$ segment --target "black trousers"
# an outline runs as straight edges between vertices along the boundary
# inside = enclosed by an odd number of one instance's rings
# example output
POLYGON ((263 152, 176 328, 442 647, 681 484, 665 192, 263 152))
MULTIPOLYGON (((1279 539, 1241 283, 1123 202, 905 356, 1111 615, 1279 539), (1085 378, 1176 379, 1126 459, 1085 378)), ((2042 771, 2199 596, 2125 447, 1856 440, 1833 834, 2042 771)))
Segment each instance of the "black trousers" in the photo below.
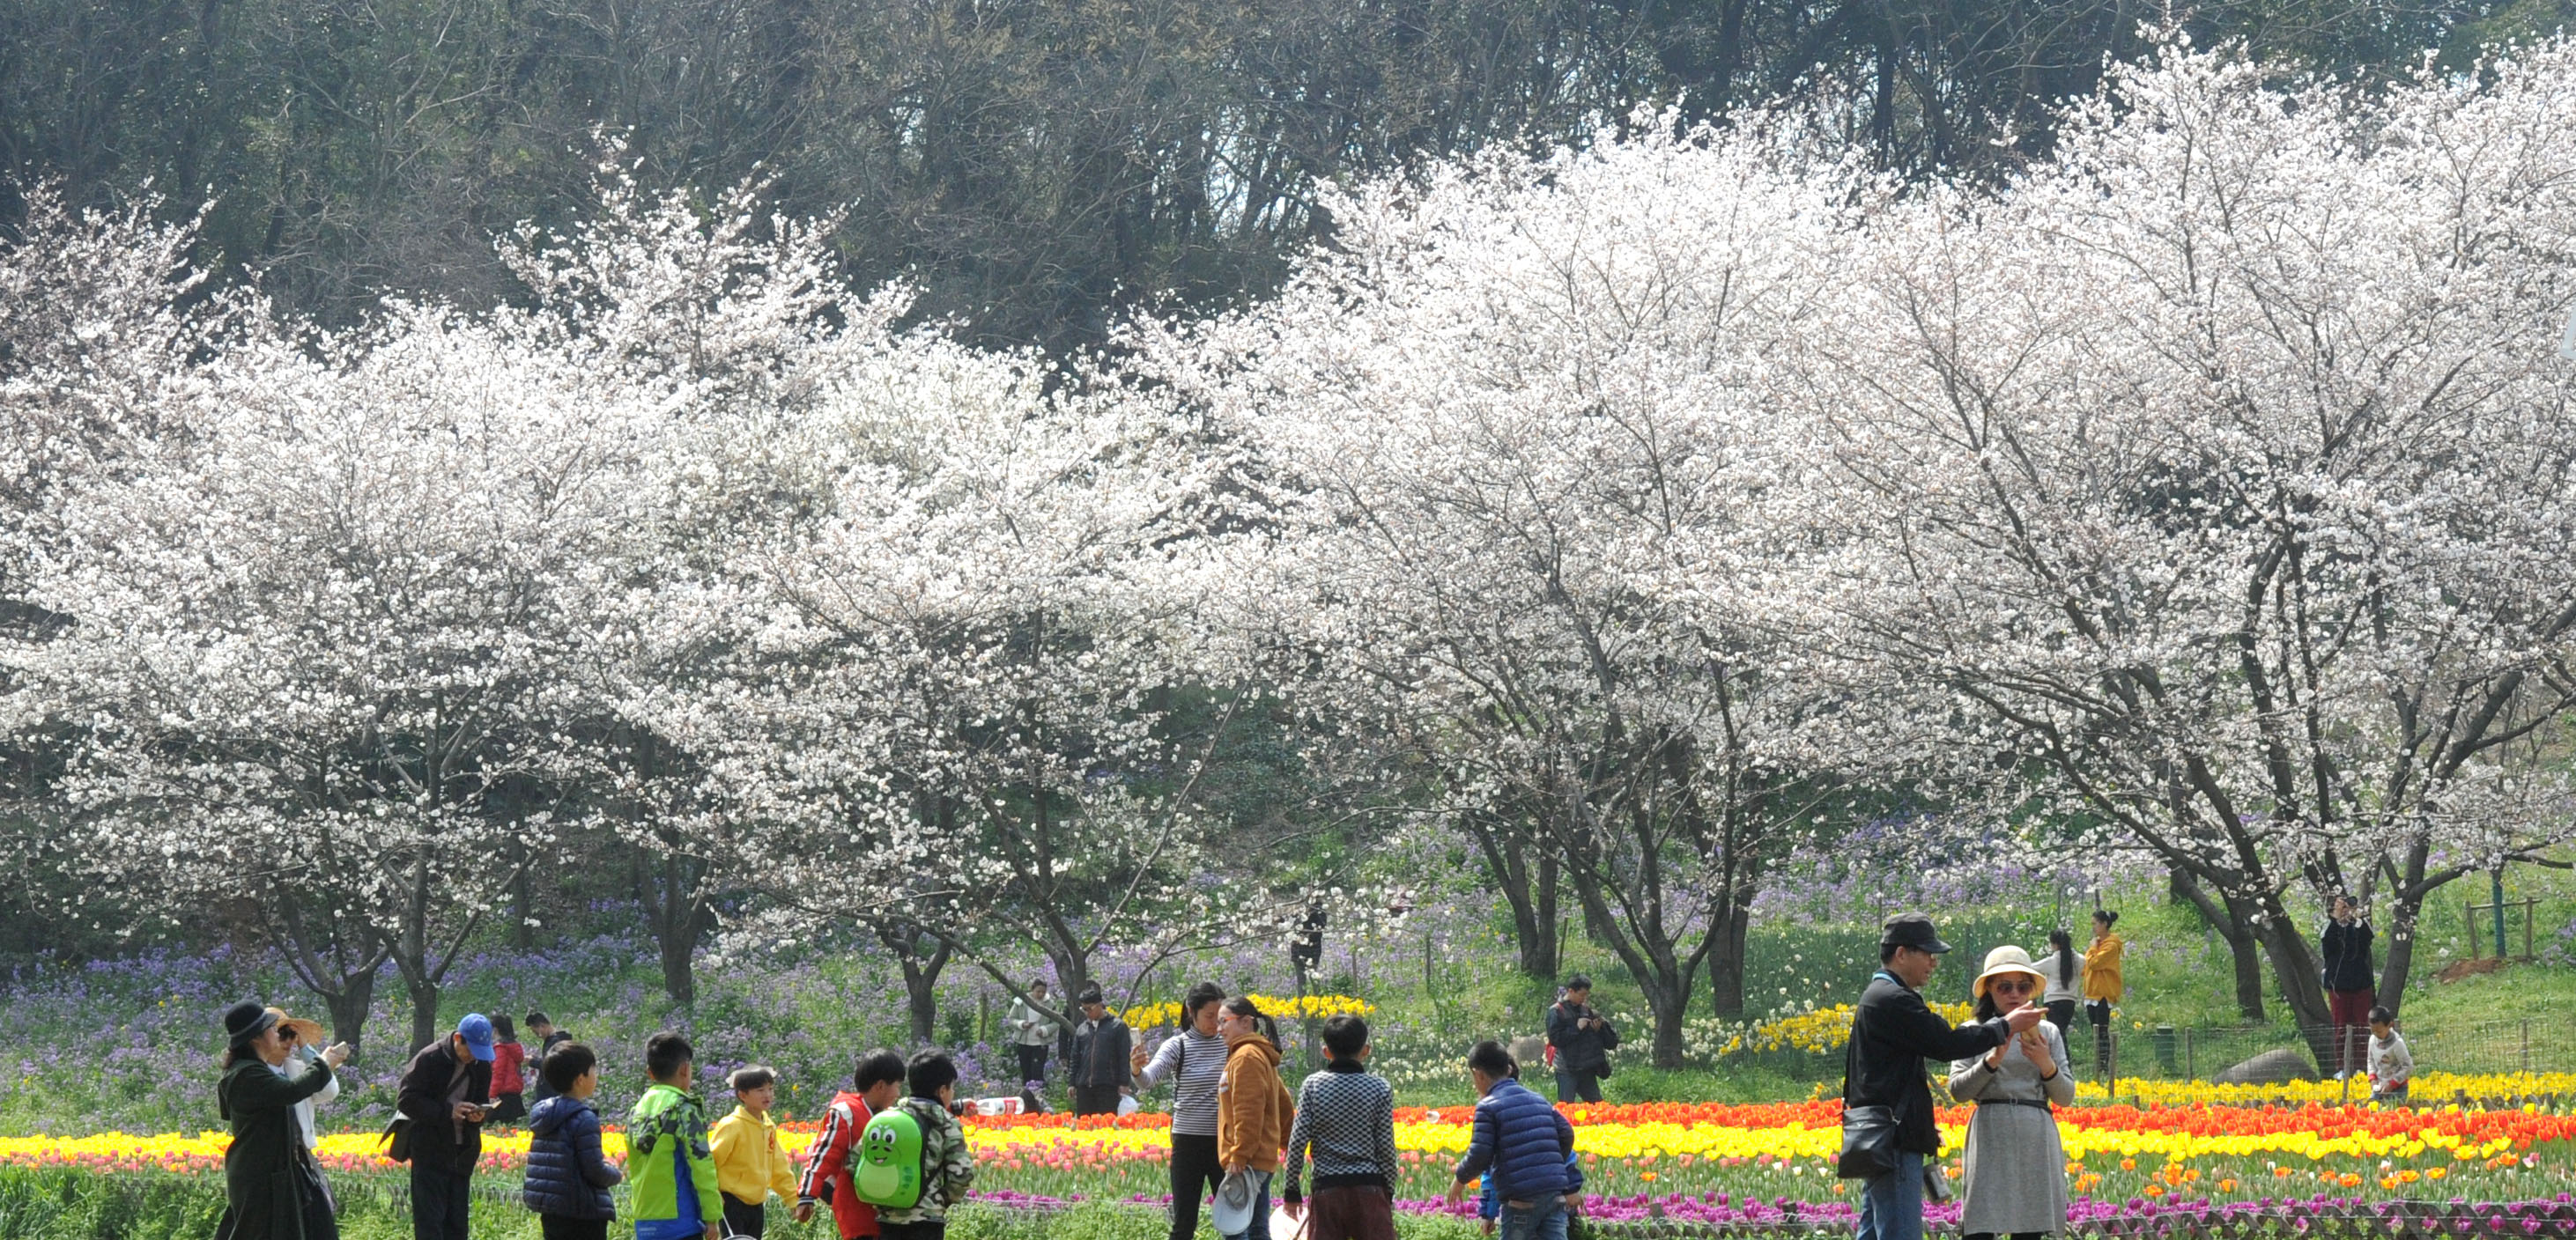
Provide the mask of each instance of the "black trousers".
POLYGON ((1120 1096, 1119 1086, 1089 1086, 1077 1085, 1073 1087, 1073 1114, 1078 1115, 1113 1114, 1117 1112, 1120 1096))
POLYGON ((540 1214, 542 1240, 606 1240, 609 1219, 579 1219, 550 1214, 540 1214))
POLYGON ((879 1240, 945 1240, 945 1219, 905 1223, 880 1222, 879 1240))
POLYGON ((425 1167, 416 1162, 411 1167, 412 1216, 415 1240, 468 1240, 471 1171, 452 1171, 442 1167, 425 1167))
POLYGON ((1043 1044, 1035 1045, 1015 1044, 1021 1083, 1044 1081, 1049 1048, 1043 1044))
POLYGON ((2095 1063, 2097 1070, 2109 1068, 2111 1058, 2112 1034, 2111 1026, 2112 1005, 2109 1001, 2092 1000, 2086 1003, 2087 1018, 2093 1029, 2096 1054, 2095 1063))
POLYGON ((1218 1158, 1218 1138, 1212 1135, 1175 1134, 1171 1138, 1170 1184, 1172 1198, 1170 1240, 1191 1240, 1197 1229, 1203 1199, 1214 1192, 1224 1173, 1218 1158))
MULTIPOLYGON (((2008 1234, 2011 1240, 2043 1240, 2051 1233, 2041 1232, 2017 1232, 2008 1234)), ((1980 1233, 1967 1233, 1962 1240, 1997 1240, 1998 1233, 1982 1232, 1980 1233)))
POLYGON ((765 1231, 765 1204, 744 1203, 727 1193, 719 1193, 725 1233, 730 1236, 748 1237, 752 1240, 761 1240, 765 1231))
POLYGON ((2063 1036, 2070 1029, 2078 1003, 2075 999, 2048 1001, 2045 1005, 2048 1019, 2063 1036))

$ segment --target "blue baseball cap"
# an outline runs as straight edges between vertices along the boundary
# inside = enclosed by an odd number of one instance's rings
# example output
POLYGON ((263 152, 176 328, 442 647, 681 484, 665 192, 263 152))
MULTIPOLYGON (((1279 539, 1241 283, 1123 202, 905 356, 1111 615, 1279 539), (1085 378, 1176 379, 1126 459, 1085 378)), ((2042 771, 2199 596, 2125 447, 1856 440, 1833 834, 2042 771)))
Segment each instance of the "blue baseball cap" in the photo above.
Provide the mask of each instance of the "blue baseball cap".
POLYGON ((493 1027, 489 1019, 481 1013, 471 1013, 464 1017, 457 1026, 456 1033, 464 1038, 468 1050, 478 1061, 491 1062, 495 1057, 495 1037, 493 1027))

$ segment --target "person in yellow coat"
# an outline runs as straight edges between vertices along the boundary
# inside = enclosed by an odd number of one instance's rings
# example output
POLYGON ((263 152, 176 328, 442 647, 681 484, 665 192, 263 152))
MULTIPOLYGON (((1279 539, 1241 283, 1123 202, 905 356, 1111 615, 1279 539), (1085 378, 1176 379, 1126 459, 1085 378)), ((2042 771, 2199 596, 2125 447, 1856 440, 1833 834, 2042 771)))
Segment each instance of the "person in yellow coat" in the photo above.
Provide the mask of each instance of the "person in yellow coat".
POLYGON ((2114 910, 2096 909, 2092 916, 2094 937, 2084 954, 2083 989, 2089 1023, 2093 1026, 2097 1069, 2106 1069, 2110 1061, 2112 1007, 2125 996, 2121 971, 2124 943, 2112 930, 2119 915, 2114 910))
POLYGON ((727 1080, 737 1099, 737 1108, 710 1128, 710 1144, 722 1201, 724 1235, 758 1239, 764 1235, 766 1200, 773 1191, 788 1202, 797 1199, 796 1169, 784 1149, 769 1113, 775 1097, 776 1073, 768 1067, 748 1066, 734 1071, 727 1080))

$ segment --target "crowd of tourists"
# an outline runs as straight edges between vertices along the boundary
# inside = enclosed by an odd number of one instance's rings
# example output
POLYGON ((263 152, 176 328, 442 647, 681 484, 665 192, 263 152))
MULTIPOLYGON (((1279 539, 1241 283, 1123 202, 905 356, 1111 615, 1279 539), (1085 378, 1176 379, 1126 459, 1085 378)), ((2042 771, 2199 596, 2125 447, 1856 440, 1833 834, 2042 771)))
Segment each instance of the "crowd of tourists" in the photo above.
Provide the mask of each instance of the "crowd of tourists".
MULTIPOLYGON (((533 1011, 526 1022, 539 1043, 532 1083, 511 1022, 474 1013, 414 1056, 401 1074, 387 1154, 408 1164, 415 1240, 465 1240, 484 1126, 524 1116, 531 1137, 521 1195, 548 1240, 603 1240, 618 1208, 611 1190, 624 1183, 636 1240, 760 1240, 775 1196, 801 1225, 825 1210, 841 1240, 942 1240, 948 1210, 966 1198, 977 1164, 959 1121, 958 1066, 945 1051, 871 1051, 858 1058, 848 1088, 836 1093, 802 1165, 787 1155, 770 1114, 779 1079, 773 1069, 749 1065, 728 1076, 735 1109, 711 1124, 695 1087, 695 1048, 676 1031, 651 1036, 641 1066, 651 1084, 624 1119, 628 1153, 622 1165, 605 1158, 595 1097, 604 1067, 592 1050, 533 1011)), ((1282 1076, 1280 1030, 1249 998, 1203 982, 1184 996, 1182 1032, 1146 1049, 1092 988, 1083 991, 1071 1067, 1075 1109, 1087 1115, 1133 1109, 1135 1090, 1172 1082, 1170 1236, 1188 1240, 1206 1207, 1225 1240, 1269 1240, 1273 1194, 1311 1240, 1394 1240, 1393 1192, 1399 1176, 1392 1086, 1369 1070, 1369 1023, 1348 1013, 1324 1021, 1320 1034, 1329 1062, 1292 1093, 1282 1076)), ((227 1049, 218 1103, 235 1136, 226 1156, 227 1204, 217 1240, 335 1240, 337 1208, 317 1159, 314 1108, 335 1096, 347 1045, 323 1046, 319 1027, 276 1008, 243 1002, 224 1014, 227 1049)), ((1471 1048, 1463 1066, 1478 1095, 1470 1147, 1454 1169, 1453 1202, 1481 1181, 1480 1211, 1503 1240, 1562 1240, 1583 1188, 1571 1124, 1544 1097, 1520 1084, 1521 1066, 1498 1041, 1471 1048)), ((1548 1021, 1559 1091, 1597 1093, 1616 1031, 1588 1005, 1589 983, 1577 977, 1548 1021)), ((1029 1084, 1041 1082, 1054 1029, 1036 987, 1008 1019, 1029 1084)))
MULTIPOLYGON (((944 1050, 866 1052, 830 1103, 805 1162, 788 1157, 770 1113, 780 1081, 772 1068, 747 1065, 727 1077, 735 1109, 711 1124, 696 1086, 693 1045, 676 1031, 651 1036, 641 1066, 650 1085, 625 1118, 628 1152, 622 1166, 603 1156, 599 1057, 541 1012, 527 1013, 533 1063, 508 1018, 471 1014, 412 1058, 401 1075, 388 1155, 408 1164, 415 1240, 465 1240, 483 1127, 524 1118, 531 1138, 521 1196, 549 1240, 604 1240, 623 1182, 637 1240, 761 1240, 773 1196, 802 1224, 824 1211, 841 1240, 937 1240, 976 1177, 976 1162, 959 1121, 958 1066, 944 1050)), ((2052 1110, 2075 1099, 2068 1031, 2079 998, 2106 1059, 2112 1006, 2123 996, 2115 912, 2100 910, 2081 954, 2062 930, 2039 961, 2015 944, 1992 949, 1972 983, 1972 1019, 1953 1027, 1920 994, 1949 946, 1922 915, 1895 916, 1882 927, 1878 966, 1857 1003, 1845 1060, 1843 1177, 1860 1180, 1859 1240, 1919 1240, 1925 1197, 1948 1194, 1925 1061, 1946 1061, 1950 1097, 1975 1107, 1966 1135, 1961 1228, 1968 1239, 2037 1237, 2063 1229, 2067 1208, 2064 1155, 2052 1110)), ((1247 997, 1203 981, 1184 995, 1179 1033, 1145 1047, 1092 985, 1080 992, 1067 1072, 1076 1114, 1131 1112, 1138 1091, 1170 1083, 1170 1240, 1190 1240, 1206 1207, 1223 1240, 1269 1240, 1272 1194, 1311 1240, 1394 1240, 1394 1092, 1369 1068, 1370 1028, 1362 1016, 1335 1015, 1320 1030, 1328 1064, 1289 1090, 1278 1026, 1247 997)), ((278 1008, 243 1002, 224 1013, 228 1048, 216 1097, 235 1137, 226 1155, 227 1206, 217 1240, 335 1240, 337 1207, 316 1159, 315 1108, 336 1097, 349 1048, 278 1008)), ((1567 1116, 1520 1080, 1524 1065, 1499 1041, 1473 1046, 1462 1065, 1477 1095, 1469 1148, 1455 1166, 1447 1199, 1455 1206, 1481 1181, 1480 1213, 1503 1240, 1563 1240, 1585 1183, 1567 1116)), ((1575 975, 1547 1012, 1544 1054, 1559 1102, 1599 1102, 1619 1033, 1591 1003, 1592 982, 1575 975)), ((1037 1108, 1059 1027, 1037 981, 1005 1017, 1027 1106, 1037 1108)), ((2363 1046, 2382 1100, 2402 1101, 2413 1063, 2386 1007, 2370 1007, 2363 1046)), ((2338 901, 2325 978, 2338 997, 2355 941, 2366 960, 2369 931, 2338 901)))

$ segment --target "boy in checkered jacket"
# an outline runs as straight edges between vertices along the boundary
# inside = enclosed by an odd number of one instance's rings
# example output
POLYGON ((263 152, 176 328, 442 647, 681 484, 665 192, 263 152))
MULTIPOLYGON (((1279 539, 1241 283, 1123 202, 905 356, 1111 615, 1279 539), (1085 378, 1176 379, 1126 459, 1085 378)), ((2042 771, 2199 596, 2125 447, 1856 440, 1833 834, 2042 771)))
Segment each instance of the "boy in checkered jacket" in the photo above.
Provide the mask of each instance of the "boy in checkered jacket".
POLYGON ((1397 1240, 1392 1219, 1392 1191, 1398 1175, 1391 1086, 1382 1077, 1364 1071, 1370 1052, 1368 1025, 1360 1016, 1340 1015, 1326 1021, 1321 1038, 1331 1058, 1326 1069, 1308 1077, 1300 1089, 1288 1142, 1282 1203, 1292 1219, 1312 1208, 1308 1240, 1397 1240), (1315 1191, 1311 1206, 1301 1196, 1301 1178, 1311 1148, 1315 1191))

